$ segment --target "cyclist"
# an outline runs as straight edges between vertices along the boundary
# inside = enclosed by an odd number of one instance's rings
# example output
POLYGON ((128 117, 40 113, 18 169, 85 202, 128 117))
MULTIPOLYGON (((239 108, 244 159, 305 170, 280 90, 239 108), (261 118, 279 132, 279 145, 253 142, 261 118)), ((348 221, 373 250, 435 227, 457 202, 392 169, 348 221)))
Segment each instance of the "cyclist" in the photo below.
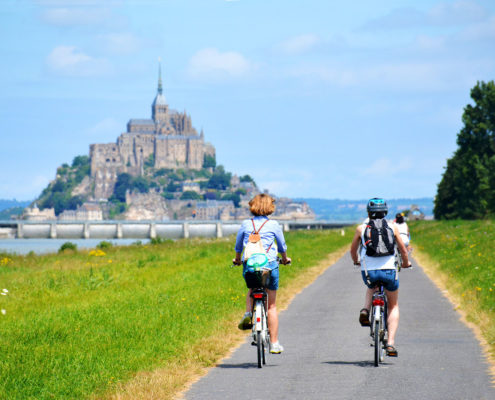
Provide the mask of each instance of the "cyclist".
POLYGON ((409 252, 412 250, 409 245, 410 243, 410 234, 408 226, 406 222, 405 221, 404 214, 402 213, 398 213, 397 215, 396 213, 395 224, 396 224, 400 234, 403 242, 406 247, 407 251, 409 252))
MULTIPOLYGON (((388 301, 388 314, 387 318, 388 330, 388 339, 386 349, 387 356, 398 357, 398 352, 395 346, 395 337, 399 322, 399 315, 398 294, 399 283, 394 255, 389 255, 377 257, 373 257, 366 255, 366 248, 364 238, 364 232, 367 224, 363 223, 357 227, 356 232, 351 245, 351 256, 355 265, 361 265, 362 278, 367 287, 364 306, 360 311, 359 320, 362 326, 370 326, 369 314, 371 306, 372 296, 376 289, 375 283, 379 281, 383 282, 388 301), (358 256, 358 250, 362 243, 360 258, 358 256)), ((388 212, 388 207, 385 201, 379 197, 368 200, 367 209, 369 220, 383 220, 388 212)), ((407 251, 397 227, 392 224, 393 232, 397 246, 403 260, 403 268, 407 268, 411 266, 408 256, 407 251)))
MULTIPOLYGON (((283 351, 283 347, 278 340, 278 316, 276 306, 276 296, 279 283, 279 272, 277 258, 277 254, 280 253, 282 263, 287 264, 291 262, 286 253, 287 249, 283 232, 278 222, 268 218, 275 210, 275 199, 267 194, 259 194, 249 201, 250 210, 253 215, 253 219, 247 219, 243 221, 237 235, 235 250, 235 257, 232 262, 239 266, 243 261, 243 275, 244 277, 247 269, 246 261, 241 256, 242 252, 248 241, 249 235, 253 233, 253 229, 259 233, 264 248, 267 253, 268 261, 268 267, 271 271, 269 281, 267 288, 268 298, 268 308, 267 315, 268 325, 270 332, 270 353, 275 354, 279 354, 283 351)), ((253 301, 250 295, 252 290, 249 289, 246 299, 246 311, 238 326, 241 329, 249 329, 251 321, 253 301)))

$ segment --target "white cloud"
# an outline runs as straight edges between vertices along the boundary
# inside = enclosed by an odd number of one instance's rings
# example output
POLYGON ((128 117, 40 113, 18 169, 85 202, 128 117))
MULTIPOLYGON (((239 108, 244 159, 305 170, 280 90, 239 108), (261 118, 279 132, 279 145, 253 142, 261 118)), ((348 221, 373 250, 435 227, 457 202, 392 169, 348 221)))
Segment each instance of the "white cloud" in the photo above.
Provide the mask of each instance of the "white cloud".
POLYGON ((110 18, 110 11, 104 7, 92 8, 69 8, 66 7, 62 8, 51 8, 44 11, 41 15, 42 20, 50 24, 60 26, 92 25, 104 23, 110 18))
POLYGON ((307 51, 311 49, 320 42, 320 38, 316 35, 312 34, 305 34, 299 36, 293 37, 281 43, 281 48, 285 53, 290 54, 299 54, 307 51))
POLYGON ((472 76, 484 76, 490 71, 491 63, 479 61, 475 63, 462 60, 454 64, 447 58, 443 60, 409 61, 410 62, 394 61, 386 63, 379 61, 368 61, 367 64, 358 62, 340 64, 325 62, 299 65, 286 71, 286 75, 292 78, 302 79, 314 84, 321 82, 338 87, 386 88, 390 90, 405 90, 413 92, 426 90, 429 92, 457 88, 465 89, 473 83, 472 76))
POLYGON ((108 60, 102 59, 94 58, 80 51, 74 46, 58 46, 52 50, 50 54, 46 57, 46 62, 49 68, 54 72, 70 76, 87 76, 104 75, 110 71, 110 66, 108 60))
POLYGON ((215 48, 205 48, 194 54, 190 59, 187 71, 190 76, 197 79, 206 78, 212 78, 216 79, 220 78, 238 78, 247 75, 256 69, 256 66, 244 57, 241 53, 235 52, 221 52, 215 48))
POLYGON ((441 3, 431 8, 427 13, 427 19, 430 24, 437 25, 450 25, 463 24, 485 20, 488 13, 486 9, 473 1, 460 0, 452 3, 441 3))
POLYGON ((412 8, 398 8, 393 10, 388 14, 368 21, 362 28, 366 30, 399 29, 406 29, 423 26, 453 26, 466 25, 479 22, 486 20, 489 14, 487 10, 474 1, 459 0, 454 2, 446 2, 437 4, 425 12, 412 8))

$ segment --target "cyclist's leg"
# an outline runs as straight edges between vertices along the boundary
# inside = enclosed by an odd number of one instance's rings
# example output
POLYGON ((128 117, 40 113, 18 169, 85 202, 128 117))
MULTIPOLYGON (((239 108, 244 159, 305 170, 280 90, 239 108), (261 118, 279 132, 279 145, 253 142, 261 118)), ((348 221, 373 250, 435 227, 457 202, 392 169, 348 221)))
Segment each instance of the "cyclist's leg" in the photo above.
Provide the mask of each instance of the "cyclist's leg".
POLYGON ((395 346, 395 336, 398 328, 399 322, 399 307, 398 303, 399 289, 392 291, 386 290, 387 297, 388 303, 388 316, 387 320, 388 328, 388 345, 395 346))
POLYGON ((249 289, 246 296, 246 312, 251 312, 253 307, 253 300, 251 296, 252 289, 249 289))
POLYGON ((270 332, 270 341, 274 343, 278 341, 278 316, 276 306, 276 299, 277 291, 273 290, 267 289, 268 297, 268 311, 267 313, 268 325, 270 332))

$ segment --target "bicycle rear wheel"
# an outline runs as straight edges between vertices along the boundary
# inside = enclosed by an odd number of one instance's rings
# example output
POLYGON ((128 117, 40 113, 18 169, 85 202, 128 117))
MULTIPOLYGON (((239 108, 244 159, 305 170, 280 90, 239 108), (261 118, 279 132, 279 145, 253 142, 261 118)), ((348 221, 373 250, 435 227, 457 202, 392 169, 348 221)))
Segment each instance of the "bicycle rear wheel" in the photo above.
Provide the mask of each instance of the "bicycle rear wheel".
POLYGON ((374 324, 374 363, 375 367, 378 367, 380 360, 381 341, 380 340, 380 326, 379 321, 375 321, 374 324))
POLYGON ((257 354, 258 368, 262 368, 262 364, 264 356, 263 345, 261 335, 261 331, 257 331, 257 354))

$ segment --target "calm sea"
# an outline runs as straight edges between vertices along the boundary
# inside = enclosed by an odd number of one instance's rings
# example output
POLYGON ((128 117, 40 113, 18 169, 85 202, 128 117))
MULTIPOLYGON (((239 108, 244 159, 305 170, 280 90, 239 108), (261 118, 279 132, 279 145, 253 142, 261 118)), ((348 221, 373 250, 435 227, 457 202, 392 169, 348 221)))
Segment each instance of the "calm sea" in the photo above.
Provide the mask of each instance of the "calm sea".
MULTIPOLYGON (((138 239, 0 239, 0 252, 16 253, 23 255, 32 251, 37 254, 56 253, 62 244, 68 241, 76 244, 78 248, 94 248, 103 240, 111 242, 115 245, 128 245, 136 242, 138 239)), ((139 239, 144 244, 149 242, 149 239, 139 239)))

